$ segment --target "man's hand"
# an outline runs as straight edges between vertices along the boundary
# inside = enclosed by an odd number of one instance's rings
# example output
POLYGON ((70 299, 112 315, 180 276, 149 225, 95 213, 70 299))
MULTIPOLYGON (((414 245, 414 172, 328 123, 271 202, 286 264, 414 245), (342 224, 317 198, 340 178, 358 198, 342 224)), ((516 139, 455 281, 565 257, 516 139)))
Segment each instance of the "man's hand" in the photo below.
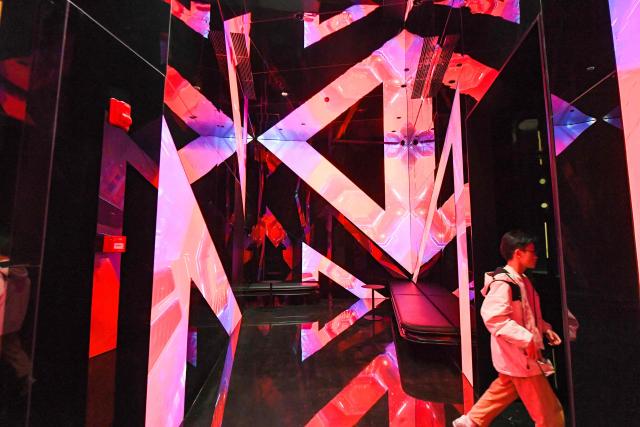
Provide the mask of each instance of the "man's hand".
POLYGON ((527 357, 531 359, 537 360, 539 355, 537 347, 532 337, 530 342, 527 346, 525 350, 527 357))
POLYGON ((553 330, 549 329, 550 330, 547 330, 545 334, 547 338, 550 345, 552 346, 556 346, 562 344, 562 340, 557 333, 556 334, 553 330))

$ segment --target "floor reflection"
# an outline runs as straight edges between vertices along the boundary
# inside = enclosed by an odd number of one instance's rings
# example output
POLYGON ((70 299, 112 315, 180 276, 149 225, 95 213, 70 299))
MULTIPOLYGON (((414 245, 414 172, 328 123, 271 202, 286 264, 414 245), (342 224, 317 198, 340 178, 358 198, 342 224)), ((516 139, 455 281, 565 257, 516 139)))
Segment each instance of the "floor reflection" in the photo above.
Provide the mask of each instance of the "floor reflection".
MULTIPOLYGON (((319 322, 307 323, 302 324, 301 329, 301 340, 302 362, 306 359, 321 349, 338 336, 350 327, 372 309, 372 299, 361 299, 327 323, 321 328, 319 328, 319 322)), ((384 300, 380 299, 375 301, 376 308, 384 300)))
MULTIPOLYGON (((333 299, 310 305, 246 308, 239 330, 229 344, 222 383, 215 386, 218 391, 216 401, 208 404, 215 408, 214 418, 191 420, 184 425, 339 426, 359 425, 376 426, 446 426, 458 415, 462 398, 459 392, 460 384, 452 385, 451 375, 460 377, 459 369, 448 367, 442 370, 443 380, 433 375, 434 370, 441 371, 419 352, 407 350, 406 343, 400 342, 396 347, 392 311, 388 300, 380 303, 375 312, 384 315, 384 321, 372 322, 361 317, 372 308, 369 300, 333 299), (401 372, 415 376, 408 382, 430 382, 428 395, 421 396, 421 389, 405 391, 407 380, 401 377, 401 372), (431 390, 439 388, 454 388, 435 395, 431 390), (445 396, 446 401, 435 401, 439 396, 445 396)), ((444 348, 434 347, 428 351, 440 352, 444 348)))

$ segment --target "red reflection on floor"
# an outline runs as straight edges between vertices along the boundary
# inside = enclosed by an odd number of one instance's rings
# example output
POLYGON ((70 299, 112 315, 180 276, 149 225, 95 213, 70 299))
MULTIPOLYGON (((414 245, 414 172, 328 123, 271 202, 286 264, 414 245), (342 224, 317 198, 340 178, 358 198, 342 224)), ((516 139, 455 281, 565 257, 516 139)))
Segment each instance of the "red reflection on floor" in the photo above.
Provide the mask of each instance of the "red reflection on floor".
POLYGON ((355 425, 375 404, 385 393, 389 392, 389 425, 394 427, 407 426, 434 427, 445 427, 445 416, 444 403, 429 402, 420 400, 408 395, 402 390, 394 343, 387 345, 386 352, 378 356, 368 365, 345 387, 306 424, 306 427, 348 425, 355 425))
POLYGON ((222 425, 228 392, 238 341, 240 329, 240 324, 238 324, 230 336, 230 340, 228 345, 225 362, 216 400, 214 413, 212 421, 211 427, 218 427, 222 425))
MULTIPOLYGON (((357 321, 373 308, 372 299, 360 299, 346 310, 342 312, 328 322, 321 328, 319 328, 319 322, 305 323, 301 324, 301 355, 303 361, 324 347, 330 342, 349 328, 357 321)), ((375 304, 376 307, 385 300, 383 299, 376 299, 375 304)))

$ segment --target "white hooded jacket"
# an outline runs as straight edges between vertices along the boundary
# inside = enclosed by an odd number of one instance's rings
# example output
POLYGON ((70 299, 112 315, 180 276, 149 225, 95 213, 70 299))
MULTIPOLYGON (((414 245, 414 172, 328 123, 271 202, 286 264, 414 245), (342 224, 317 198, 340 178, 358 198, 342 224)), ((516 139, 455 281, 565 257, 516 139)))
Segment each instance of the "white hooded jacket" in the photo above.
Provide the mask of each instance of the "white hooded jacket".
POLYGON ((485 274, 485 285, 481 292, 485 297, 481 310, 481 315, 487 328, 491 335, 491 349, 493 365, 498 372, 515 377, 528 377, 542 374, 535 359, 528 358, 526 354, 526 348, 533 339, 538 349, 544 348, 542 336, 547 330, 551 329, 549 324, 543 320, 541 315, 539 297, 528 278, 523 274, 519 274, 509 266, 504 266, 505 272, 493 275, 489 273, 485 274), (520 300, 513 300, 511 288, 508 282, 513 283, 520 288, 520 300))

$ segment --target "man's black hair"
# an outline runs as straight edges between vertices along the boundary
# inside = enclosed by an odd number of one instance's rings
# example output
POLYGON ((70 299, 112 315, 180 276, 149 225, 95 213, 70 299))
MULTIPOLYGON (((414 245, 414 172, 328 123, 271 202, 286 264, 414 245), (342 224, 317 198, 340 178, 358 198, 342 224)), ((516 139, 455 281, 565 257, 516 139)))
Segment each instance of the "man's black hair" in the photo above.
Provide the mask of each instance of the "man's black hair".
POLYGON ((519 230, 513 230, 508 232, 503 235, 500 244, 500 253, 503 258, 508 261, 512 258, 514 253, 516 249, 524 249, 528 245, 535 242, 535 238, 531 235, 523 231, 519 230))

